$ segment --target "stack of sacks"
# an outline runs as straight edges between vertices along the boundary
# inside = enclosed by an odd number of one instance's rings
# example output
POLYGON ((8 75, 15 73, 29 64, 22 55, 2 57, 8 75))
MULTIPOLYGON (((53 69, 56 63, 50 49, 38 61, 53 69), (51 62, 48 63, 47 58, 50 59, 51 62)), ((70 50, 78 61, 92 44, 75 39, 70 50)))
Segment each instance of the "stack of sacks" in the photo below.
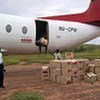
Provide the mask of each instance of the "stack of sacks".
POLYGON ((97 76, 97 80, 100 80, 100 59, 96 59, 94 60, 95 68, 95 73, 97 76))
POLYGON ((89 64, 88 67, 89 65, 89 70, 90 72, 95 73, 95 64, 89 64))
POLYGON ((41 77, 42 75, 42 80, 49 80, 49 76, 50 72, 49 73, 50 69, 49 71, 49 66, 42 66, 41 77))
POLYGON ((78 70, 77 65, 77 61, 75 60, 64 60, 64 62, 63 60, 61 64, 62 66, 62 70, 61 83, 65 84, 69 84, 74 82, 78 82, 79 80, 78 70))
POLYGON ((67 52, 69 53, 65 53, 65 58, 68 59, 74 59, 74 54, 71 52, 67 52))
POLYGON ((81 81, 82 80, 84 79, 85 73, 89 72, 89 66, 88 68, 89 60, 87 59, 77 59, 77 65, 79 73, 79 77, 81 81))
POLYGON ((62 74, 61 61, 62 60, 53 60, 51 61, 50 62, 50 80, 52 80, 54 82, 60 83, 61 81, 60 82, 61 78, 60 78, 62 74))
POLYGON ((87 73, 84 78, 85 81, 88 82, 92 83, 96 81, 97 79, 97 78, 96 74, 95 74, 91 72, 89 73, 87 73))
POLYGON ((54 82, 60 83, 67 84, 78 82, 82 79, 83 79, 84 75, 85 70, 84 72, 85 65, 86 67, 87 65, 88 60, 76 60, 72 59, 74 60, 54 60, 50 62, 50 80, 54 82))

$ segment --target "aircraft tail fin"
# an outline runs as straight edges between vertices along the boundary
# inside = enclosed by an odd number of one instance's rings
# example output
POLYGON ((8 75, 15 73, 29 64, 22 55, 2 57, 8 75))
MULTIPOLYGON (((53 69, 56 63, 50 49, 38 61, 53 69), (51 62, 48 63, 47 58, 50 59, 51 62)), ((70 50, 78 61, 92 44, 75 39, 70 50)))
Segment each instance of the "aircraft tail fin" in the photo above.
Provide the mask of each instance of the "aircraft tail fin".
POLYGON ((53 16, 46 17, 42 17, 42 19, 48 19, 55 20, 70 21, 80 22, 84 23, 91 24, 95 25, 100 26, 100 0, 91 0, 90 6, 89 7, 84 13, 76 14, 63 15, 53 16))

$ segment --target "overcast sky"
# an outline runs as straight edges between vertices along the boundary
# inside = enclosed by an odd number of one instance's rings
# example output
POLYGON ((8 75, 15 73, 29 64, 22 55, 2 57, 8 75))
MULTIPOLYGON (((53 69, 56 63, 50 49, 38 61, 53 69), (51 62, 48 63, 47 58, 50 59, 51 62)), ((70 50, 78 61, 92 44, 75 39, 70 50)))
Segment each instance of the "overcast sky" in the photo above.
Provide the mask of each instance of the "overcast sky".
MULTIPOLYGON (((85 11, 88 7, 90 2, 90 0, 0 0, 0 13, 15 15, 19 16, 23 16, 27 17, 34 18, 42 16, 50 16, 52 15, 67 14, 81 12, 85 11)), ((89 42, 90 43, 100 44, 100 38, 98 38, 94 40, 89 42)))

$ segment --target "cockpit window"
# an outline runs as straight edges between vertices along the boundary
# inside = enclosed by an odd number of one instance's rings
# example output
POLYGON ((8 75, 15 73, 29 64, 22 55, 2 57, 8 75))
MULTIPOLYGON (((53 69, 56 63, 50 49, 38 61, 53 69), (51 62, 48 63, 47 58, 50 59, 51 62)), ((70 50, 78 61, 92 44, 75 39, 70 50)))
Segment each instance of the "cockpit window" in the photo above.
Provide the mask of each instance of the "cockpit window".
POLYGON ((23 26, 22 29, 22 33, 25 34, 29 31, 28 30, 26 26, 23 26))
POLYGON ((12 28, 10 24, 9 23, 6 27, 6 30, 9 34, 11 32, 12 28))

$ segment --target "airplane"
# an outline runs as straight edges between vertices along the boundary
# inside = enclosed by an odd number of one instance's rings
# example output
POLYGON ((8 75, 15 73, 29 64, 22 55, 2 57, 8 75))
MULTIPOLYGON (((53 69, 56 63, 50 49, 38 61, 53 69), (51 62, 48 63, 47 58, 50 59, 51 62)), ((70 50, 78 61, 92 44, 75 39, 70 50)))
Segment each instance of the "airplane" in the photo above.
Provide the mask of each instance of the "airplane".
MULTIPOLYGON (((33 54, 40 53, 40 43, 38 42, 42 36, 43 37, 45 34, 47 37, 48 42, 46 46, 47 52, 54 51, 57 49, 64 50, 71 48, 84 43, 93 39, 100 36, 100 0, 91 0, 89 7, 86 11, 82 13, 65 15, 50 16, 46 17, 42 17, 35 19, 21 17, 17 16, 2 14, 0 14, 0 48, 7 50, 8 54, 33 54)), ((43 53, 45 52, 45 48, 43 47, 41 47, 41 52, 43 53)))

